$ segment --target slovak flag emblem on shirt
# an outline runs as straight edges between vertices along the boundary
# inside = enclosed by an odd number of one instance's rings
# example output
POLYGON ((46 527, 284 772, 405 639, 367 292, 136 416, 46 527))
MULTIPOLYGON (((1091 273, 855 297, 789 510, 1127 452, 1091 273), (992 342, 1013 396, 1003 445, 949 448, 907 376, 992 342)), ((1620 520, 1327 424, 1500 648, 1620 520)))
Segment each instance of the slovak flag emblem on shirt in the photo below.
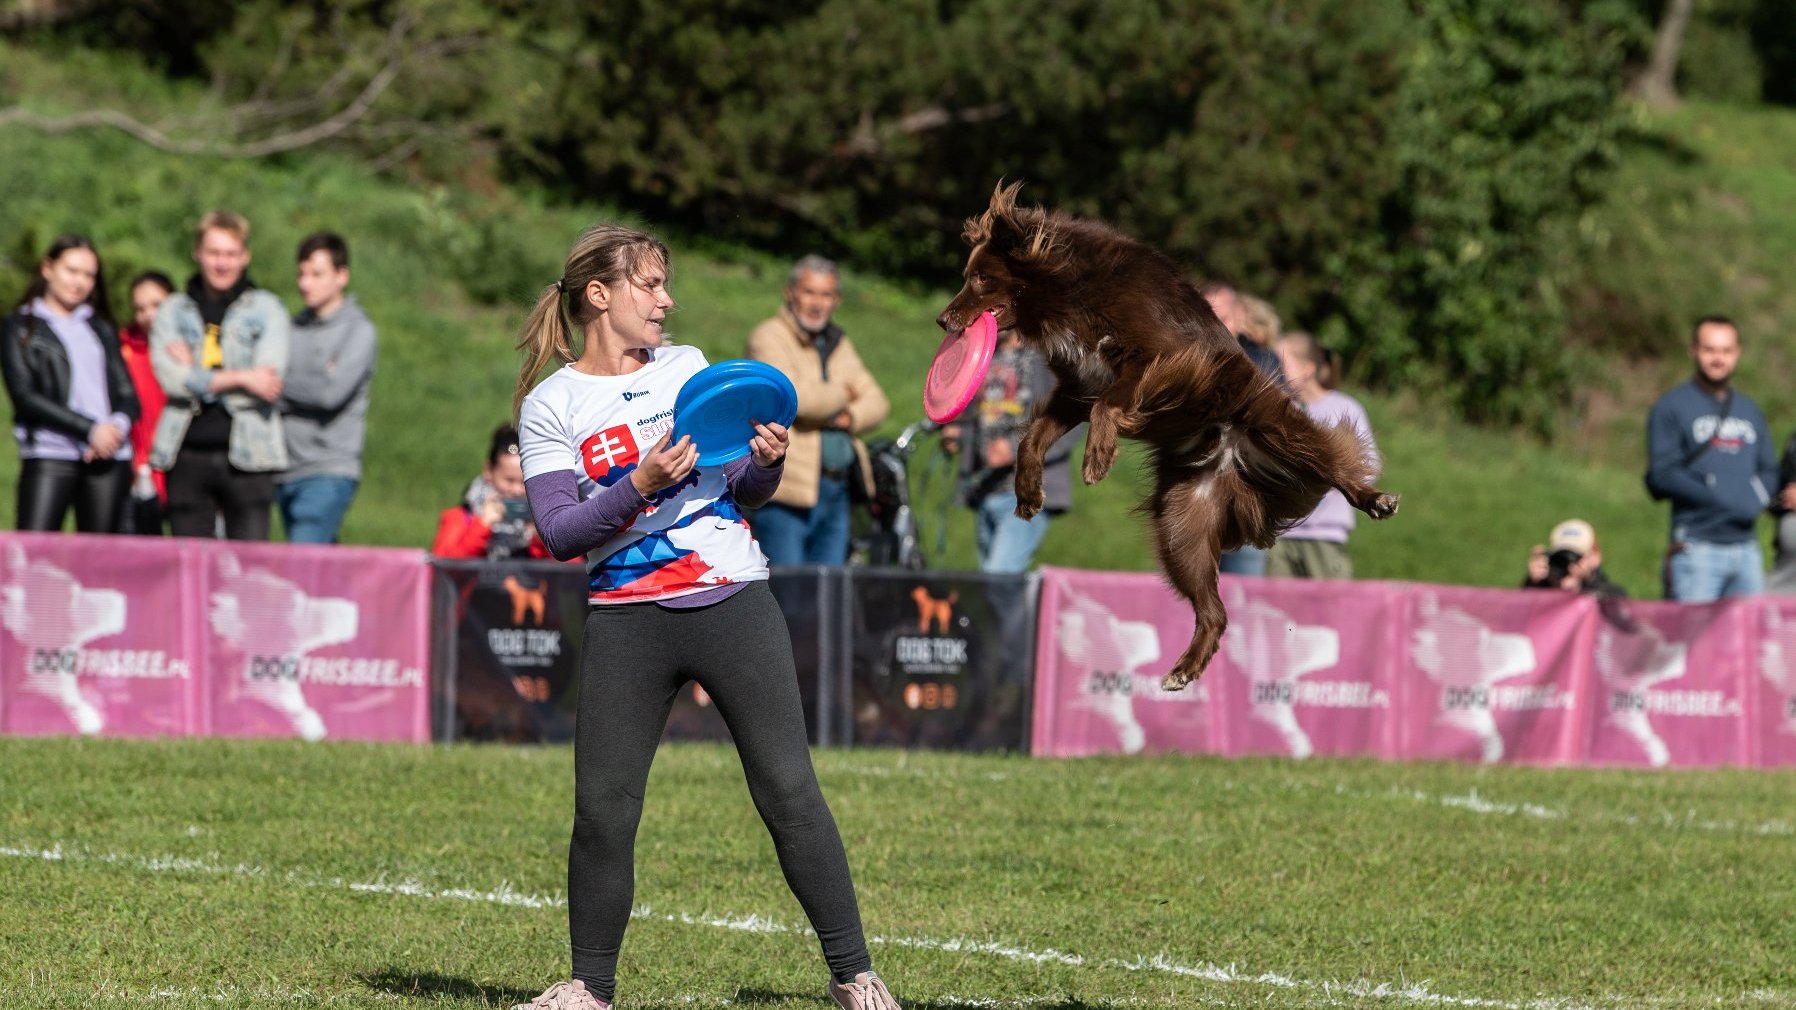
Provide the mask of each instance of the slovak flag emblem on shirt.
POLYGON ((604 429, 590 436, 580 445, 580 461, 590 479, 602 486, 610 486, 635 469, 639 461, 639 452, 631 425, 623 424, 604 429))

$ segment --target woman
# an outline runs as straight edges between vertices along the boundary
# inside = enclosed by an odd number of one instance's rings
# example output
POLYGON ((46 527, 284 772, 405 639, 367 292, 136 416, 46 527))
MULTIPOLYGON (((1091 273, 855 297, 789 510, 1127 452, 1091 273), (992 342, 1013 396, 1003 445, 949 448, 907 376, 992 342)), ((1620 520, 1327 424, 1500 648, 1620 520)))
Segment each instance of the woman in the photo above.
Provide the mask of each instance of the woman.
POLYGON ((747 456, 722 467, 697 467, 697 449, 686 438, 669 445, 672 405, 683 382, 706 365, 699 350, 666 343, 668 252, 659 241, 625 227, 598 224, 582 234, 567 257, 562 277, 542 293, 519 339, 527 357, 518 382, 522 459, 528 497, 543 539, 557 559, 586 554, 590 583, 575 742, 575 818, 569 856, 569 909, 573 975, 524 1006, 525 1010, 609 1010, 615 987, 615 966, 633 900, 634 839, 648 772, 676 691, 690 678, 710 694, 734 738, 755 804, 774 839, 783 872, 817 934, 832 976, 827 989, 838 1006, 863 1010, 897 1010, 898 1005, 871 969, 843 844, 812 770, 788 629, 767 585, 768 565, 739 510, 767 502, 780 480, 789 435, 780 425, 758 424, 747 456), (555 359, 566 363, 531 391, 533 380, 555 359))
POLYGON ((496 427, 492 434, 485 466, 465 491, 463 504, 442 511, 431 552, 435 557, 497 560, 541 558, 549 557, 531 520, 519 455, 518 430, 507 424, 496 427))
POLYGON ((132 281, 130 291, 133 321, 120 332, 121 351, 141 407, 142 416, 131 432, 134 469, 131 509, 127 517, 130 533, 161 534, 161 513, 166 504, 165 475, 149 466, 151 443, 158 420, 167 398, 155 376, 149 349, 149 332, 159 308, 174 290, 173 280, 159 271, 145 271, 132 281))
POLYGON ((81 235, 65 235, 52 242, 23 298, 0 326, 0 368, 14 409, 15 429, 22 459, 17 498, 17 520, 19 530, 59 530, 72 503, 79 532, 115 533, 121 530, 131 475, 132 448, 128 439, 140 409, 120 350, 107 299, 102 266, 93 244, 81 235))
MULTIPOLYGON (((1281 337, 1275 346, 1289 388, 1313 419, 1327 427, 1349 422, 1365 448, 1368 480, 1380 473, 1381 464, 1365 410, 1356 399, 1337 390, 1339 367, 1337 355, 1321 346, 1311 334, 1295 330, 1281 337)), ((1355 523, 1355 511, 1339 491, 1330 489, 1312 514, 1282 536, 1270 551, 1267 574, 1273 576, 1333 579, 1352 579, 1352 563, 1346 544, 1355 523)))

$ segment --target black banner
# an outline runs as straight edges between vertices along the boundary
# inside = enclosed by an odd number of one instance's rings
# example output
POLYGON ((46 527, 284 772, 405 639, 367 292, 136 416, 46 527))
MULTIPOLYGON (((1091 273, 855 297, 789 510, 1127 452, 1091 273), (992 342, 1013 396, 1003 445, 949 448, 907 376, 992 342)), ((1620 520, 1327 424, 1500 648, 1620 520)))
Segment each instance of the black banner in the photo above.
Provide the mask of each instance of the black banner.
MULTIPOLYGON (((552 742, 572 739, 577 700, 583 625, 588 605, 584 566, 536 562, 438 561, 433 614, 433 731, 437 740, 473 739, 518 742, 552 742)), ((830 689, 842 679, 835 658, 839 575, 829 568, 777 568, 769 585, 788 623, 811 743, 821 745, 840 742, 839 691, 830 689), (821 676, 826 663, 833 672, 821 676)), ((729 740, 728 729, 707 695, 693 682, 678 692, 664 732, 664 739, 729 740)))
POLYGON ((857 744, 975 750, 1026 750, 1032 684, 1037 579, 1031 575, 991 576, 977 574, 858 569, 847 572, 849 628, 852 634, 852 741, 857 744))
POLYGON ((435 561, 433 679, 433 735, 439 740, 473 739, 518 742, 564 741, 572 738, 579 666, 579 649, 587 606, 586 576, 581 566, 536 562, 439 561, 435 561))

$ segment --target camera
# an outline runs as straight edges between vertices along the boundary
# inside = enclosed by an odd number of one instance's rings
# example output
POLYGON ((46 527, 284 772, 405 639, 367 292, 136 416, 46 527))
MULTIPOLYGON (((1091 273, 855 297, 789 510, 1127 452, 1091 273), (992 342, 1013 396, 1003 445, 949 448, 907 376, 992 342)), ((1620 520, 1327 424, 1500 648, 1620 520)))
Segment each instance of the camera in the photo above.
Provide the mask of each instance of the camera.
POLYGON ((1551 552, 1548 557, 1548 580, 1556 585, 1562 582, 1570 573, 1571 569, 1582 557, 1581 552, 1565 548, 1561 548, 1551 552))

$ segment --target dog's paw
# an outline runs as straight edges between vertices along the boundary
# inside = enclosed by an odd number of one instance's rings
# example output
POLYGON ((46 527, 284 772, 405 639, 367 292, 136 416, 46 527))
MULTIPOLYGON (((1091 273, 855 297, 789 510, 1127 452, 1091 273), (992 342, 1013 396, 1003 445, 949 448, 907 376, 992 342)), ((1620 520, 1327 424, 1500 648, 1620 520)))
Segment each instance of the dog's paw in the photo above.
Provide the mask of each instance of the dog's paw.
POLYGON ((1014 513, 1017 518, 1026 521, 1030 520, 1041 511, 1045 504, 1045 496, 1039 489, 1026 496, 1019 493, 1014 513))
POLYGON ((1202 668, 1193 669, 1187 664, 1182 662, 1170 670, 1162 677, 1161 684, 1162 691, 1175 692, 1182 690, 1202 674, 1202 668))
POLYGON ((1398 512, 1400 496, 1392 493, 1381 493, 1373 501, 1371 506, 1366 512, 1373 520, 1381 520, 1389 518, 1398 512))
POLYGON ((1082 477, 1086 485, 1094 485, 1105 479, 1113 464, 1116 450, 1112 446, 1109 451, 1093 450, 1088 447, 1082 466, 1082 477))

